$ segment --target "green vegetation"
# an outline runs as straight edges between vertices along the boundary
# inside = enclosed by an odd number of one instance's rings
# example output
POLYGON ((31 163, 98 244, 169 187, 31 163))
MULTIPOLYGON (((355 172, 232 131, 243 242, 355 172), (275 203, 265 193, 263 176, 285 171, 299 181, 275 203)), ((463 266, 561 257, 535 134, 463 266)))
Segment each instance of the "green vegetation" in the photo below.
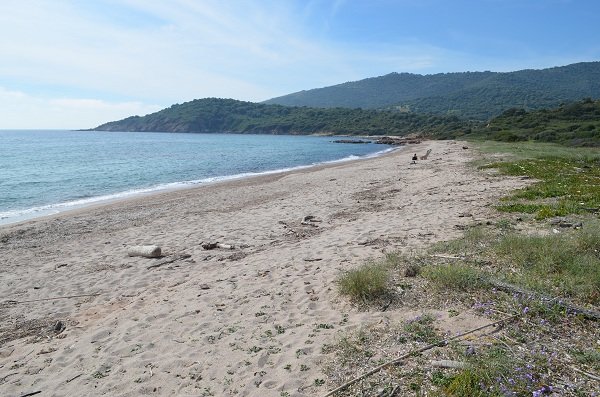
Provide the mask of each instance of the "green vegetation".
POLYGON ((588 62, 540 70, 524 70, 506 73, 484 72, 474 72, 421 75, 405 73, 393 73, 383 76, 345 83, 328 87, 298 92, 269 100, 264 103, 292 106, 366 108, 376 109, 387 108, 403 112, 430 113, 444 115, 454 115, 465 119, 486 120, 511 108, 541 109, 559 106, 561 103, 578 100, 585 97, 600 97, 600 62, 588 62))
POLYGON ((426 252, 409 256, 389 255, 378 264, 390 272, 397 286, 408 282, 413 286, 397 295, 404 309, 434 313, 397 324, 386 322, 367 325, 356 332, 341 336, 337 344, 327 346, 323 353, 336 355, 324 367, 333 385, 339 385, 384 362, 390 362, 401 354, 411 355, 400 365, 390 365, 340 392, 339 396, 376 395, 382 391, 396 390, 399 395, 427 395, 445 397, 528 395, 539 396, 559 394, 579 396, 590 395, 598 389, 595 377, 600 369, 600 354, 596 345, 598 332, 596 314, 600 299, 600 230, 599 183, 600 154, 592 149, 531 142, 506 143, 486 142, 478 145, 482 152, 494 153, 494 164, 478 164, 482 169, 495 168, 501 172, 524 177, 534 183, 529 187, 513 193, 504 203, 515 208, 536 208, 535 216, 521 214, 470 226, 461 238, 436 244, 426 252), (448 330, 453 323, 467 320, 474 312, 490 321, 506 319, 501 327, 439 345, 428 354, 410 354, 426 343, 435 343, 460 331, 454 329, 443 335, 435 330, 448 330), (402 270, 416 263, 422 271, 409 275, 402 270), (563 218, 545 219, 559 212, 563 218))
POLYGON ((543 389, 546 381, 544 374, 547 365, 544 359, 537 355, 530 356, 531 361, 524 361, 515 357, 505 347, 495 346, 486 350, 480 355, 474 355, 460 358, 467 361, 468 367, 453 375, 449 376, 441 382, 443 395, 455 397, 489 396, 524 395, 530 395, 537 390, 542 392, 533 395, 543 395, 550 392, 552 388, 543 389))
POLYGON ((463 264, 458 264, 454 265, 448 264, 443 264, 438 266, 429 266, 424 269, 423 276, 438 285, 444 288, 452 288, 466 291, 474 289, 482 288, 488 285, 485 274, 475 267, 463 264))
POLYGON ((98 126, 95 130, 108 131, 187 132, 218 133, 314 134, 406 135, 416 133, 445 136, 457 135, 469 128, 471 124, 454 116, 441 116, 370 110, 338 108, 326 109, 259 104, 228 99, 207 98, 174 105, 161 111, 141 117, 135 116, 118 121, 111 122, 98 126))
POLYGON ((412 340, 425 343, 435 343, 441 341, 440 337, 433 326, 435 319, 432 315, 425 314, 416 318, 406 322, 403 326, 403 331, 408 334, 408 337, 412 340))
POLYGON ((490 150, 503 151, 512 154, 512 161, 502 161, 482 166, 482 168, 494 168, 507 175, 528 177, 538 181, 525 188, 520 189, 503 199, 501 204, 497 207, 500 211, 533 214, 539 220, 556 216, 563 216, 571 214, 584 214, 596 211, 600 208, 600 153, 591 149, 581 149, 567 148, 556 145, 528 144, 503 145, 499 144, 488 144, 483 146, 483 150, 490 150))
POLYGON ((595 101, 588 99, 562 106, 553 110, 541 110, 529 112, 519 109, 510 109, 486 124, 462 120, 455 116, 439 116, 406 112, 336 108, 324 109, 260 104, 224 99, 207 98, 177 105, 143 117, 135 116, 101 125, 95 130, 110 131, 130 131, 258 133, 279 134, 314 134, 403 135, 414 134, 438 139, 461 138, 515 142, 526 141, 553 142, 571 146, 600 146, 600 100, 595 101))
POLYGON ((443 289, 469 290, 487 287, 490 279, 503 280, 536 291, 545 296, 573 299, 578 302, 596 305, 600 303, 600 256, 597 251, 600 246, 600 221, 588 219, 581 229, 564 231, 560 233, 540 236, 536 235, 521 234, 515 231, 481 231, 448 243, 442 243, 433 248, 435 252, 459 254, 467 258, 463 263, 432 265, 425 268, 424 276, 443 289), (486 258, 487 270, 482 269, 479 263, 482 258, 486 258))
POLYGON ((554 142, 572 146, 600 146, 600 100, 595 101, 590 98, 567 104, 551 110, 546 109, 528 112, 522 109, 515 108, 507 110, 499 116, 492 119, 486 126, 473 131, 473 136, 500 141, 512 142, 532 140, 540 142, 554 142))
POLYGON ((349 296, 352 301, 366 304, 374 302, 390 294, 388 285, 389 281, 389 272, 388 267, 380 263, 368 263, 358 268, 347 272, 338 279, 340 294, 349 296))

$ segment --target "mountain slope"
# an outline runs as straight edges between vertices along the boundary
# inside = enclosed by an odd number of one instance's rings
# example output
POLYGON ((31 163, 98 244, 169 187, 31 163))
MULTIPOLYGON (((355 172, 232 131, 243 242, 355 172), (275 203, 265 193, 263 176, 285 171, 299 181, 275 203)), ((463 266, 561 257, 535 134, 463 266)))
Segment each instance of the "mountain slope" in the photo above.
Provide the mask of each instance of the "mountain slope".
POLYGON ((471 124, 454 117, 385 111, 339 108, 324 109, 320 108, 292 107, 260 104, 229 99, 206 98, 175 105, 152 114, 141 117, 133 116, 119 121, 109 122, 93 129, 101 131, 195 132, 210 133, 226 132, 237 133, 300 134, 322 133, 327 134, 396 135, 406 135, 412 133, 418 133, 432 136, 463 133, 469 130, 471 124))
POLYGON ((510 109, 492 119, 485 125, 473 130, 472 136, 501 141, 524 141, 528 140, 559 143, 564 145, 575 146, 600 147, 600 100, 583 99, 584 100, 568 104, 555 109, 545 109, 527 112, 521 109, 510 109))
POLYGON ((517 107, 532 109, 555 107, 562 103, 589 97, 596 98, 600 97, 600 62, 587 62, 539 70, 524 70, 504 73, 494 72, 472 72, 423 75, 404 73, 393 73, 386 75, 322 88, 303 91, 271 99, 263 103, 291 106, 370 108, 403 107, 411 111, 439 114, 451 114, 470 119, 485 120, 510 108, 517 107))

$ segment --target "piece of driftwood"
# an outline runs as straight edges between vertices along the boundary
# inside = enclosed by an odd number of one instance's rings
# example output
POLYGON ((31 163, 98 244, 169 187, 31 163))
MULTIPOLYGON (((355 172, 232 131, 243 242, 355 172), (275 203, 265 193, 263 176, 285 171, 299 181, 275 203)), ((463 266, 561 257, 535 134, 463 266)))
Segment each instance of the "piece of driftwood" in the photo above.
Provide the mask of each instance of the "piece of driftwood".
POLYGON ((18 397, 27 397, 39 394, 40 393, 42 393, 42 391, 34 391, 36 392, 32 392, 21 395, 18 397))
POLYGON ((128 252, 128 256, 137 256, 149 258, 155 258, 161 256, 161 248, 156 245, 145 245, 143 246, 133 246, 129 247, 128 252))
POLYGON ((230 249, 235 249, 235 246, 231 244, 227 244, 216 242, 212 243, 205 243, 201 244, 202 248, 206 250, 210 250, 218 248, 232 250, 230 249))
POLYGON ((146 268, 150 269, 159 267, 168 264, 172 263, 179 260, 186 259, 190 258, 192 256, 189 254, 181 254, 166 260, 164 260, 156 264, 151 265, 146 268))
POLYGON ((322 222, 314 216, 310 215, 306 216, 305 215, 300 223, 303 225, 306 225, 316 227, 318 226, 313 223, 316 222, 322 222))
POLYGON ((445 259, 459 260, 463 260, 466 258, 462 256, 456 256, 440 254, 432 254, 431 257, 433 257, 445 259))
POLYGON ((87 297, 98 296, 102 294, 100 293, 95 293, 93 294, 87 294, 75 295, 59 297, 54 297, 37 299, 24 301, 16 301, 12 300, 6 301, 3 303, 13 304, 17 304, 30 303, 37 302, 54 300, 63 299, 67 299, 83 297, 87 297))
POLYGON ((566 309, 567 312, 580 315, 590 320, 599 321, 600 319, 600 312, 595 310, 580 307, 562 298, 551 297, 529 290, 517 286, 512 284, 497 280, 492 279, 487 281, 489 281, 490 285, 494 287, 498 290, 504 291, 513 294, 517 294, 525 296, 533 297, 540 300, 545 303, 557 305, 566 309))
POLYGON ((324 395, 322 397, 328 397, 336 393, 373 374, 378 372, 382 369, 391 365, 395 365, 400 363, 407 358, 439 346, 445 346, 451 341, 476 332, 489 327, 494 326, 501 325, 513 320, 521 316, 521 314, 518 314, 502 319, 492 323, 473 329, 443 340, 437 343, 430 344, 418 349, 413 350, 395 359, 382 364, 363 374, 349 381, 324 395))
POLYGON ((589 377, 589 378, 600 382, 600 377, 590 373, 577 368, 578 367, 570 366, 570 368, 577 372, 586 376, 589 377))
POLYGON ((69 383, 78 378, 82 376, 84 374, 82 373, 79 374, 67 380, 66 383, 69 383))
POLYGON ((430 154, 432 150, 430 149, 428 149, 425 155, 421 156, 420 155, 420 160, 427 160, 427 159, 430 154))
POLYGON ((466 362, 451 360, 433 360, 430 362, 433 367, 444 368, 459 369, 463 369, 467 367, 467 363, 466 362))

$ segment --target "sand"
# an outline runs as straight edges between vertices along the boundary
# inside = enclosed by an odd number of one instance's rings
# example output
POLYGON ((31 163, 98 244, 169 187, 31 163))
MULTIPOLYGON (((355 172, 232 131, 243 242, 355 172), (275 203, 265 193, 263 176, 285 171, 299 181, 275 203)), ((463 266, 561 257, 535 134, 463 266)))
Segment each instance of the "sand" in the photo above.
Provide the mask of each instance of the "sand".
MULTIPOLYGON (((324 394, 331 385, 315 386, 315 379, 326 379, 320 365, 326 357, 321 346, 332 343, 343 333, 373 323, 415 315, 419 308, 395 307, 385 311, 361 311, 338 294, 335 281, 342 272, 395 251, 410 253, 438 241, 459 237, 464 226, 495 219, 492 202, 521 183, 517 180, 486 174, 467 164, 475 155, 472 149, 463 149, 464 142, 427 141, 381 157, 235 181, 143 197, 0 228, 1 265, 0 302, 0 395, 17 396, 41 390, 43 396, 88 395, 131 396, 146 395, 177 396, 226 395, 251 396, 306 396, 324 394), (128 246, 154 244, 161 246, 164 258, 127 257, 128 246), (205 250, 200 245, 213 242, 235 245, 234 249, 205 250), (430 159, 411 164, 412 153, 423 154, 431 148, 430 159), (307 225, 301 223, 305 216, 315 217, 307 225)), ((454 331, 489 321, 468 313, 452 319, 454 331)))

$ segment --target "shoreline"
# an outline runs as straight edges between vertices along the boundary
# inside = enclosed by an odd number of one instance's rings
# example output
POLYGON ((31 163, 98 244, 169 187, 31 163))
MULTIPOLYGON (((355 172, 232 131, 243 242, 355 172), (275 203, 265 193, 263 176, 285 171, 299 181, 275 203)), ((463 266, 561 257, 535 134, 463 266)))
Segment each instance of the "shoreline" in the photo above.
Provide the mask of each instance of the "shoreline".
POLYGON ((336 280, 344 272, 391 252, 409 253, 461 234, 463 228, 498 217, 490 206, 499 196, 526 183, 516 178, 501 177, 475 170, 468 164, 476 155, 456 141, 426 141, 406 151, 396 151, 383 156, 274 175, 261 176, 132 199, 0 228, 3 257, 0 303, 0 368, 11 368, 1 387, 10 396, 38 390, 57 395, 85 394, 118 396, 155 395, 216 395, 307 396, 324 394, 314 379, 325 379, 321 366, 328 357, 322 347, 335 342, 341 334, 372 325, 416 316, 425 309, 439 315, 441 326, 453 333, 489 321, 467 311, 448 320, 447 310, 454 305, 415 308, 407 301, 386 311, 360 311, 337 293, 336 280), (162 247, 164 258, 154 259, 126 256, 130 245, 156 244, 162 247), (218 242, 234 245, 234 249, 205 250, 201 244, 218 242), (430 158, 410 165, 412 153, 424 154, 431 148, 430 158), (301 224, 305 216, 315 216, 316 223, 301 224))
POLYGON ((0 218, 0 230, 4 227, 25 223, 39 219, 58 216, 100 206, 108 205, 125 200, 133 200, 139 198, 151 197, 153 195, 173 192, 210 186, 214 184, 264 176, 281 174, 309 169, 316 167, 333 165, 379 157, 401 149, 403 147, 389 147, 382 150, 363 156, 350 156, 339 159, 322 162, 279 169, 220 176, 191 181, 179 181, 162 184, 147 188, 136 188, 126 191, 113 193, 108 195, 91 197, 51 204, 19 210, 9 210, 5 213, 18 212, 16 213, 31 212, 38 215, 17 215, 12 217, 0 218))

